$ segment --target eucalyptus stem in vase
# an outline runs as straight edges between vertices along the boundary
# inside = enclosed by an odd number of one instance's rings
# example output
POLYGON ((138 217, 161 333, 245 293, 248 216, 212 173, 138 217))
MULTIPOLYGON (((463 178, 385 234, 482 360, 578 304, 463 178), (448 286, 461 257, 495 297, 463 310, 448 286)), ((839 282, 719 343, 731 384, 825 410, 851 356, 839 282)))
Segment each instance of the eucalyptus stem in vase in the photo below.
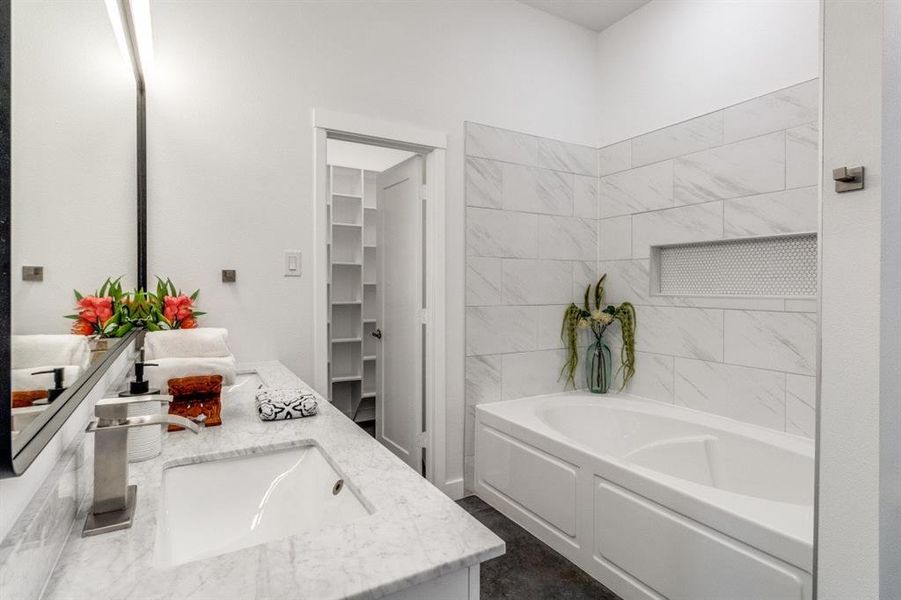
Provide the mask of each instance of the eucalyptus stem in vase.
POLYGON ((580 330, 589 330, 594 337, 594 341, 586 351, 586 381, 588 389, 593 393, 607 393, 613 378, 611 352, 603 336, 607 329, 617 320, 620 325, 622 343, 620 358, 621 364, 616 374, 621 376, 620 392, 627 386, 635 373, 635 341, 636 315, 634 306, 628 302, 624 302, 618 306, 604 304, 604 286, 606 275, 605 273, 593 287, 590 283, 586 289, 582 308, 573 303, 564 312, 561 335, 566 346, 567 356, 561 372, 567 386, 576 387, 575 378, 579 361, 578 343, 580 330), (594 306, 592 310, 591 303, 592 299, 594 306))

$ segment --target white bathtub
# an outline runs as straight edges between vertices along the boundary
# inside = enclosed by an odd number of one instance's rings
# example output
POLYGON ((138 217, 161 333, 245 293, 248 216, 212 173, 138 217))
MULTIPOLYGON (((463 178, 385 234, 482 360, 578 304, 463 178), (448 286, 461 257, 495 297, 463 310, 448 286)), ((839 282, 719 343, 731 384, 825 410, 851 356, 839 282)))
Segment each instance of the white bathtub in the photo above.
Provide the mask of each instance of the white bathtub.
POLYGON ((475 493, 626 599, 711 600, 806 600, 811 598, 814 469, 813 441, 668 404, 615 395, 597 396, 576 392, 528 398, 477 406, 475 424, 475 493))

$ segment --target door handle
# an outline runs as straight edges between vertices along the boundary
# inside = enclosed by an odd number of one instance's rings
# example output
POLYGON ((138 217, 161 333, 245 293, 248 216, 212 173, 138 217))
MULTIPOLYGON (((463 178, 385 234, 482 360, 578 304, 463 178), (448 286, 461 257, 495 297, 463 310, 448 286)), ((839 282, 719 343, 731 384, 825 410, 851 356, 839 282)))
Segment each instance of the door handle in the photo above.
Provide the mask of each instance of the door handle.
POLYGON ((371 332, 371 336, 372 336, 378 339, 382 339, 382 333, 380 329, 376 329, 375 331, 371 332))

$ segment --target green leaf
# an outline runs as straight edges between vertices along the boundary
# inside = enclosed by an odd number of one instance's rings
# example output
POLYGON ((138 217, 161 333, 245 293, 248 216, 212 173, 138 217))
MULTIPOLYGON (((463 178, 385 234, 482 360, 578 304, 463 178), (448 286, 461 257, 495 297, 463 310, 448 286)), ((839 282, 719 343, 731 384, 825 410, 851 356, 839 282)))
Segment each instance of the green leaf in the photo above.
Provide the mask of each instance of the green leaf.
POLYGON ((103 284, 100 289, 97 293, 97 296, 102 298, 106 295, 106 291, 108 287, 110 284, 110 280, 108 277, 107 279, 103 284))
POLYGON ((603 301, 604 295, 604 283, 607 275, 606 274, 602 275, 596 284, 595 289, 595 308, 600 309, 603 301))
POLYGON ((206 312, 198 311, 193 311, 192 314, 195 317, 202 316, 207 314, 206 312))
POLYGON ((200 291, 198 288, 190 297, 190 298, 192 301, 192 302, 197 300, 197 299, 199 295, 200 291))
POLYGON ((117 328, 114 334, 114 337, 122 337, 132 330, 134 326, 132 323, 127 323, 117 328))
POLYGON ((79 293, 78 290, 73 290, 75 297, 77 301, 81 301, 83 298, 82 294, 79 293))
POLYGON ((154 332, 162 330, 156 324, 151 321, 147 321, 145 324, 146 328, 150 331, 154 331, 154 332))
POLYGON ((571 303, 564 313, 561 329, 561 336, 566 348, 566 359, 559 375, 565 379, 564 384, 575 388, 575 376, 578 363, 578 323, 582 315, 582 311, 575 303, 571 303))

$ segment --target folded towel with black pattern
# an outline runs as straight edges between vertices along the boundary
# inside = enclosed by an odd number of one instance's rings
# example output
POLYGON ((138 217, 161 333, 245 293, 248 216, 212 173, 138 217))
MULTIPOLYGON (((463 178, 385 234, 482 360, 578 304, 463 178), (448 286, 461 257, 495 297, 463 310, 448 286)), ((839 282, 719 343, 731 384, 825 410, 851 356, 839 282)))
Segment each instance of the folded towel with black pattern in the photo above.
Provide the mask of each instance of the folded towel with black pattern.
POLYGON ((286 420, 312 416, 317 413, 318 405, 314 395, 307 390, 299 388, 262 388, 257 391, 255 396, 257 409, 259 418, 264 421, 286 420))

